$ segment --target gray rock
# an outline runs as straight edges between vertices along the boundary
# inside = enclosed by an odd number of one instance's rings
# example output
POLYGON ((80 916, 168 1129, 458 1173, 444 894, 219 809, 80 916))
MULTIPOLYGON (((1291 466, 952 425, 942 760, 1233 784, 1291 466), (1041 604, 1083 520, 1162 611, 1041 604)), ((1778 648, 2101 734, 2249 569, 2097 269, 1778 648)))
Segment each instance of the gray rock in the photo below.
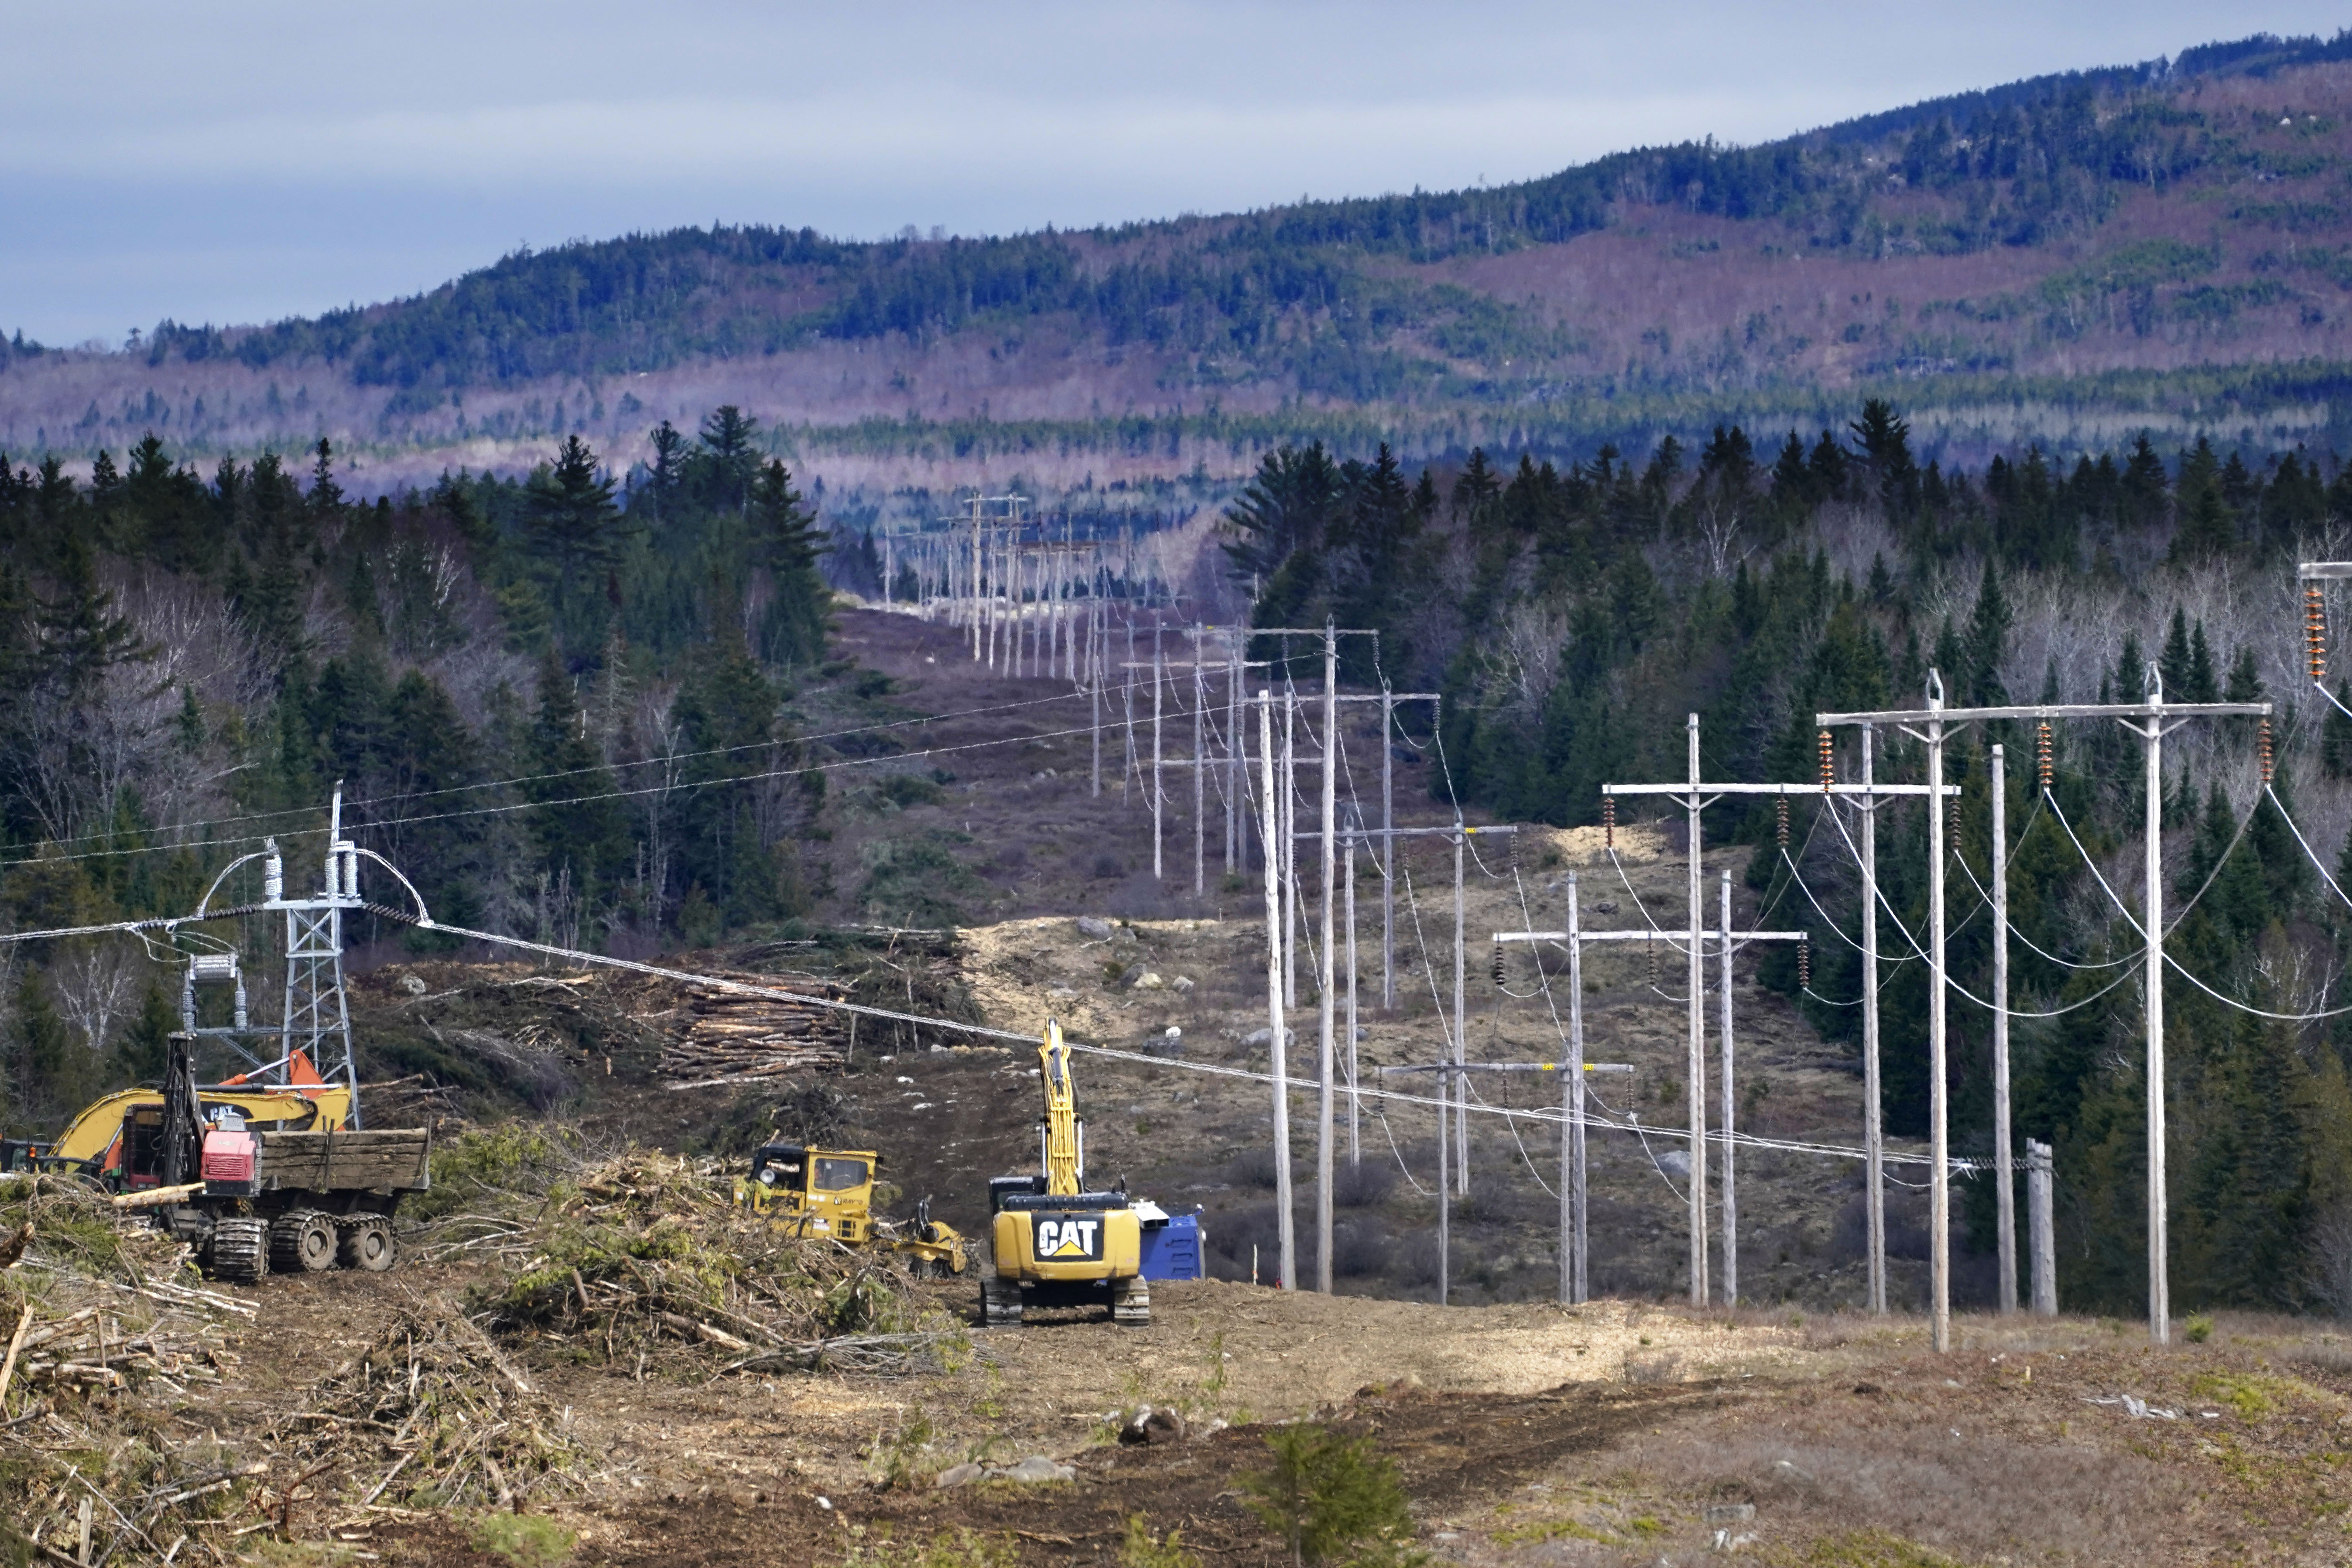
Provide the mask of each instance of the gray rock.
POLYGON ((1079 917, 1076 922, 1076 929, 1081 936, 1093 941, 1105 941, 1110 939, 1114 928, 1106 921, 1096 917, 1079 917))
POLYGON ((968 1462, 954 1466, 939 1473, 934 1485, 941 1490, 980 1479, 986 1472, 982 1466, 968 1462))
MULTIPOLYGON (((1246 1047, 1265 1047, 1270 1046, 1272 1038, 1271 1026, 1259 1028, 1244 1037, 1242 1044, 1246 1047)), ((1295 1043, 1297 1038, 1296 1029, 1286 1027, 1285 1034, 1286 1044, 1295 1043)))
POLYGON ((1056 1463, 1045 1455, 1032 1455, 1007 1469, 991 1472, 991 1476, 1024 1484, 1036 1484, 1074 1480, 1076 1474, 1074 1467, 1056 1463))
POLYGON ((421 976, 412 973, 401 975, 398 983, 402 990, 406 994, 413 996, 421 996, 426 994, 428 987, 425 982, 421 976))
POLYGON ((1171 989, 1181 994, 1188 993, 1194 988, 1195 984, 1190 976, 1180 974, 1171 984, 1171 989))
POLYGON ((1704 1511, 1704 1522, 1712 1525, 1722 1525, 1746 1522, 1755 1518, 1758 1510, 1753 1503, 1726 1503, 1707 1506, 1704 1511))
POLYGON ((1655 1157, 1657 1165, 1668 1174, 1675 1177, 1686 1179, 1690 1173, 1690 1156, 1686 1150, 1670 1150, 1657 1153, 1655 1157))
POLYGON ((1131 989, 1142 991, 1153 991, 1165 989, 1167 984, 1158 973, 1143 968, 1128 982, 1131 989))
POLYGON ((1122 925, 1112 929, 1111 939, 1115 944, 1135 944, 1139 939, 1136 932, 1129 927, 1122 925))

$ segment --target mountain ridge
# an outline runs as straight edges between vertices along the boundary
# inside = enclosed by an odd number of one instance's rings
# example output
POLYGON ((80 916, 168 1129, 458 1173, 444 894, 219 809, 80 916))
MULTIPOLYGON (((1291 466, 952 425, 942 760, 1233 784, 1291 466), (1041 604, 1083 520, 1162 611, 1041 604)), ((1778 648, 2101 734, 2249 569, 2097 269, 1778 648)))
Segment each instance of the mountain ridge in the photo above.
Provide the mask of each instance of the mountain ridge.
MULTIPOLYGON (((526 467, 563 434, 590 435, 628 462, 656 419, 729 397, 758 410, 794 449, 875 448, 884 426, 974 426, 987 451, 1074 447, 1128 469, 1241 466, 1246 451, 1121 454, 1103 422, 1239 417, 1251 442, 1314 434, 1361 413, 1429 450, 1509 437, 1563 447, 1630 431, 1693 433, 1740 408, 1796 422, 1864 387, 1906 391, 1924 438, 1978 441, 1976 405, 2096 404, 2024 431, 2061 447, 2131 418, 2167 433, 2208 428, 2264 447, 2334 438, 2336 417, 2270 390, 2282 378, 2333 388, 2352 359, 2340 298, 2352 285, 2352 223, 2339 192, 2352 163, 2352 32, 2328 39, 2253 37, 2138 65, 2053 74, 1898 108, 1745 148, 1703 141, 1625 151, 1513 185, 1353 198, 1006 237, 856 242, 764 226, 677 229, 520 252, 408 298, 239 329, 163 323, 120 355, 0 347, 0 447, 91 456, 153 427, 189 455, 332 436, 383 474, 467 462, 526 467), (2097 378, 2126 371, 2198 372, 2204 392, 2111 399, 2097 378)), ((883 467, 902 477, 926 465, 909 437, 883 467)))

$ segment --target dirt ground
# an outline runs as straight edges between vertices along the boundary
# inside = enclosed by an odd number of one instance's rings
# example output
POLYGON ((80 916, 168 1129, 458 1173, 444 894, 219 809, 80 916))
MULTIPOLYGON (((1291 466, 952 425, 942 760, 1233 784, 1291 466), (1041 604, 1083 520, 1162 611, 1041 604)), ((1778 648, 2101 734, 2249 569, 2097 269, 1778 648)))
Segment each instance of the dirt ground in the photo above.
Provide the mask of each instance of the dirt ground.
MULTIPOLYGON (((1800 1563, 2340 1562, 2347 1549, 2352 1341, 2289 1321, 2223 1319, 2208 1342, 2150 1350, 2124 1324, 1963 1318, 1952 1355, 1929 1354, 1918 1321, 1696 1313, 1629 1302, 1452 1309, 1204 1282, 1156 1289, 1154 1322, 1142 1330, 1077 1319, 977 1331, 955 1371, 915 1378, 732 1377, 698 1384, 570 1364, 556 1345, 520 1345, 518 1359, 607 1469, 593 1497, 556 1508, 583 1563, 831 1564, 880 1543, 976 1530, 1033 1563, 1113 1560, 1127 1520, 1136 1513, 1213 1563, 1274 1563, 1280 1555, 1240 1502, 1235 1479, 1264 1464, 1265 1423, 1314 1416, 1372 1436, 1405 1480, 1423 1546, 1443 1563, 1694 1563, 1727 1551, 1800 1563), (930 1432, 920 1468, 1047 1454, 1075 1468, 1068 1482, 880 1489, 875 1448, 919 1419, 930 1432), (1183 1413, 1183 1440, 1141 1447, 1116 1443, 1109 1422, 1146 1403, 1183 1413)), ((344 1274, 266 1282, 236 1379, 181 1414, 191 1433, 247 1427, 297 1398, 303 1370, 347 1354, 412 1299, 446 1310, 464 1271, 411 1268, 394 1290, 344 1274)), ((340 1544, 396 1563, 488 1563, 464 1518, 392 1519, 340 1544)), ((972 1288, 945 1281, 930 1288, 954 1301, 972 1288)))

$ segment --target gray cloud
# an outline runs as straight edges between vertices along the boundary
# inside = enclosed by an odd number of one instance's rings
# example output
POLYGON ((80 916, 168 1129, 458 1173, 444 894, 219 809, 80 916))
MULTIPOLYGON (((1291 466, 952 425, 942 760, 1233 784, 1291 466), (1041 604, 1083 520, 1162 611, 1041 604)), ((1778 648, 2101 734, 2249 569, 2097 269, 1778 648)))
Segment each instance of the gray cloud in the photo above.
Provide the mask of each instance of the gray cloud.
POLYGON ((2046 6, 2003 0, 1931 15, 1696 0, 1673 9, 1556 4, 819 5, 424 3, 362 10, 258 0, 199 7, 102 2, 12 18, 10 89, 0 100, 0 166, 11 214, 0 252, 0 322, 56 342, 120 335, 159 318, 243 321, 417 291, 516 247, 719 219, 876 237, 908 223, 978 234, 1241 208, 1291 199, 1521 179, 1628 145, 1707 135, 1750 142, 1859 113, 2045 71, 2137 60, 2253 30, 2332 32, 2341 14, 2305 0, 2046 6))

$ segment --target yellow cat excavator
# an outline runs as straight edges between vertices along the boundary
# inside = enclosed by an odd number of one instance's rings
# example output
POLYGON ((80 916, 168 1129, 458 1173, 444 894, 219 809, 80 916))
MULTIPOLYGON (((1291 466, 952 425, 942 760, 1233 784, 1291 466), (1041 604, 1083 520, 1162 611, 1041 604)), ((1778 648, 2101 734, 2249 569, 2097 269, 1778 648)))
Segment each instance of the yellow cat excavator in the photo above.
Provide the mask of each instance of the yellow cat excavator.
POLYGON ((1025 1308, 1107 1304, 1116 1322, 1141 1325, 1150 1321, 1150 1294, 1142 1271, 1141 1217, 1124 1190, 1085 1192, 1084 1126, 1076 1115, 1075 1092, 1068 1068, 1069 1051, 1056 1022, 1049 1022, 1039 1051, 1045 1114, 1040 1125, 1042 1173, 992 1178, 990 1184, 994 1268, 982 1280, 983 1321, 990 1325, 1021 1324, 1025 1308))

